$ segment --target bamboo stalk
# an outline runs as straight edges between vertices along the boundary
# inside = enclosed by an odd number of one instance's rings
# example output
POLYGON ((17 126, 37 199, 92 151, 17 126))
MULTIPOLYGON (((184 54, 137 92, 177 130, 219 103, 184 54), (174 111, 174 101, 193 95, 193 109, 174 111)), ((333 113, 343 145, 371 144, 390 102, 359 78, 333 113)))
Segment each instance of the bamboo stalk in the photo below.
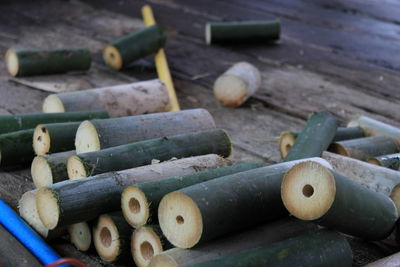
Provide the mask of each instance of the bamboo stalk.
POLYGON ((123 214, 128 223, 133 227, 136 228, 149 223, 158 223, 157 212, 162 197, 167 194, 176 190, 213 179, 224 176, 260 167, 262 167, 262 164, 251 162, 220 168, 194 173, 161 180, 150 181, 126 187, 121 195, 121 206, 123 214))
POLYGON ((34 153, 32 145, 32 141, 34 130, 32 129, 23 130, 4 134, 0 134, 0 167, 5 168, 10 167, 18 165, 25 165, 32 161, 34 157, 34 153))
POLYGON ((111 117, 131 116, 134 115, 152 113, 165 111, 169 103, 167 90, 164 84, 158 79, 114 86, 69 92, 49 95, 44 101, 42 109, 44 113, 55 112, 61 112, 106 109, 111 117))
POLYGON ((396 253, 384 258, 378 260, 374 262, 373 262, 363 266, 366 267, 393 267, 400 266, 400 252, 398 253, 396 253))
POLYGON ((88 223, 86 222, 82 222, 78 223, 72 224, 67 227, 68 232, 70 236, 70 242, 80 251, 88 251, 90 248, 92 243, 92 239, 91 230, 88 223))
POLYGON ((168 160, 174 157, 180 158, 213 153, 227 158, 231 152, 231 143, 229 137, 226 132, 220 129, 214 129, 212 130, 183 134, 137 142, 118 146, 104 149, 99 151, 85 153, 69 157, 67 165, 69 179, 76 179, 95 175, 101 173, 120 170, 137 167, 149 164, 155 159, 162 161, 168 160))
POLYGON ((378 156, 370 158, 367 160, 368 162, 369 163, 384 167, 389 168, 395 170, 400 170, 400 153, 397 153, 393 154, 378 156))
POLYGON ((214 259, 232 254, 238 253, 242 251, 262 246, 267 246, 280 241, 303 234, 316 231, 318 228, 315 224, 307 223, 291 218, 287 218, 255 227, 249 228, 242 232, 240 232, 204 243, 191 249, 187 249, 175 248, 167 250, 153 257, 150 262, 149 267, 172 267, 185 266, 214 259))
POLYGON ((37 156, 33 159, 31 167, 31 174, 33 182, 37 189, 46 186, 66 180, 68 180, 67 161, 70 156, 75 155, 75 151, 67 151, 65 152, 56 153, 54 154, 37 156))
POLYGON ((86 121, 81 124, 76 134, 75 143, 77 154, 95 151, 106 148, 138 141, 166 136, 200 131, 215 128, 215 123, 212 117, 208 111, 204 109, 193 109, 181 111, 150 114, 100 120, 96 120, 86 121))
POLYGON ((368 240, 380 240, 386 238, 393 230, 398 217, 397 208, 390 198, 367 189, 349 179, 314 162, 303 162, 297 164, 286 173, 283 179, 281 189, 282 201, 289 212, 294 216, 300 219, 310 221, 314 221, 321 225, 337 230, 341 232, 368 240))
MULTIPOLYGON (((174 246, 182 248, 190 248, 196 245, 221 236, 259 224, 278 219, 287 216, 288 214, 282 203, 279 192, 282 178, 286 171, 300 161, 291 161, 237 173, 190 186, 170 193, 164 196, 159 205, 158 216, 160 226, 165 236, 174 246)), ((307 161, 314 160, 330 166, 325 160, 318 158, 307 159, 307 161)))
POLYGON ((133 185, 141 182, 172 177, 224 166, 227 164, 224 159, 216 155, 206 155, 165 162, 126 170, 112 173, 107 173, 85 179, 81 179, 72 181, 66 181, 46 187, 40 189, 36 200, 40 217, 46 227, 53 229, 60 225, 66 225, 94 219, 100 214, 120 209, 120 196, 123 190, 126 186, 133 185))

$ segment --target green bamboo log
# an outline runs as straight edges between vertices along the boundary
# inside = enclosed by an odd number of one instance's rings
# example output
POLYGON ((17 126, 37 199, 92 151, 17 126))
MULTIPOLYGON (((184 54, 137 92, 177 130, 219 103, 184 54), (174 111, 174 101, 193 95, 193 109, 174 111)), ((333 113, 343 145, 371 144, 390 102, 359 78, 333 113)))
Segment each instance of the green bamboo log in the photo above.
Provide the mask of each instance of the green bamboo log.
POLYGON ((156 255, 167 249, 172 248, 172 246, 164 236, 159 226, 160 225, 144 225, 137 229, 132 233, 131 242, 131 254, 134 261, 137 267, 147 267, 150 262, 151 258, 156 255))
POLYGON ((396 153, 394 154, 393 154, 378 156, 370 158, 367 160, 369 163, 384 167, 389 168, 395 170, 400 170, 400 153, 396 153))
POLYGON ((74 179, 91 176, 101 173, 137 167, 149 164, 155 159, 162 161, 168 160, 174 157, 179 158, 208 154, 212 153, 227 157, 231 154, 231 143, 229 137, 226 132, 220 129, 183 134, 137 142, 118 146, 104 149, 99 151, 85 153, 70 157, 67 164, 69 178, 74 179))
POLYGON ((237 233, 205 243, 190 249, 173 248, 165 251, 153 257, 150 262, 149 267, 172 267, 185 266, 214 259, 258 247, 263 246, 267 246, 280 241, 303 234, 318 231, 318 226, 314 224, 303 222, 299 220, 291 218, 286 218, 281 220, 280 220, 247 229, 245 231, 237 233))
POLYGON ((81 222, 79 223, 72 224, 67 227, 67 228, 70 238, 70 242, 80 251, 88 251, 90 248, 92 244, 92 238, 91 229, 88 222, 81 222))
POLYGON ((120 70, 121 68, 125 67, 135 60, 156 52, 165 45, 166 37, 163 32, 161 28, 157 25, 152 25, 154 26, 147 27, 126 35, 119 39, 106 46, 103 51, 103 58, 106 64, 112 68, 116 70, 120 70))
MULTIPOLYGON (((281 157, 281 158, 285 158, 288 153, 295 142, 297 137, 300 133, 299 131, 285 131, 280 134, 279 141, 279 146, 281 157)), ((346 140, 357 138, 365 137, 365 135, 363 131, 360 127, 338 127, 335 136, 333 140, 333 142, 346 140)))
POLYGON ((48 50, 19 50, 9 49, 6 53, 5 59, 8 71, 13 76, 20 76, 37 75, 61 73, 72 71, 85 71, 89 69, 91 64, 91 52, 87 49, 70 49, 48 50))
POLYGON ((93 229, 93 239, 96 250, 101 259, 109 263, 126 263, 130 257, 130 249, 129 247, 130 243, 130 239, 132 231, 131 227, 126 222, 123 217, 121 212, 117 211, 112 213, 104 214, 99 217, 96 224, 93 229))
POLYGON ((206 155, 164 162, 126 170, 111 173, 107 173, 85 179, 72 180, 62 182, 46 187, 41 188, 36 199, 39 215, 43 223, 50 229, 57 227, 94 219, 99 215, 103 213, 119 210, 121 206, 121 194, 125 187, 146 181, 157 180, 191 173, 204 170, 226 166, 227 161, 221 157, 216 155, 206 155))
MULTIPOLYGON (((165 195, 159 204, 158 213, 159 224, 165 236, 174 246, 182 248, 190 248, 196 245, 232 232, 248 228, 252 226, 288 216, 287 212, 283 205, 280 195, 280 186, 282 178, 286 171, 300 161, 291 161, 238 173, 226 176, 190 186, 165 195)), ((325 160, 318 158, 305 159, 308 160, 316 160, 331 167, 325 160)))
POLYGON ((45 123, 54 123, 67 122, 82 121, 90 119, 103 118, 109 117, 108 116, 107 112, 103 110, 95 110, 91 111, 70 112, 61 114, 59 113, 35 113, 27 114, 5 115, 0 115, 0 134, 8 133, 21 130, 35 128, 38 124, 45 123))
POLYGON ((393 230, 398 217, 397 208, 391 199, 385 195, 374 192, 333 171, 329 170, 317 163, 313 162, 303 162, 296 165, 287 172, 282 182, 282 199, 285 206, 292 215, 300 219, 310 221, 314 221, 320 225, 334 229, 344 233, 368 240, 380 240, 386 238, 393 230))
POLYGON ((386 136, 370 136, 372 137, 367 137, 348 140, 336 142, 331 145, 328 150, 335 153, 345 156, 355 158, 364 161, 371 157, 389 154, 395 153, 399 152, 399 146, 393 138, 386 136))
POLYGON ((247 42, 245 43, 253 42, 257 43, 271 41, 279 40, 280 36, 280 20, 274 20, 272 21, 255 21, 233 22, 219 22, 207 23, 205 29, 205 38, 207 44, 222 43, 238 43, 247 42))
POLYGON ((61 112, 104 109, 109 113, 110 117, 132 116, 133 115, 153 113, 166 111, 169 101, 167 88, 159 79, 145 81, 106 87, 54 94, 47 96, 43 103, 42 109, 44 113, 61 112))
POLYGON ((256 168, 262 167, 262 164, 253 162, 249 162, 247 163, 239 164, 222 168, 199 172, 167 179, 141 183, 133 186, 129 186, 125 188, 121 195, 121 207, 125 218, 132 227, 136 228, 149 223, 158 223, 157 212, 159 204, 164 195, 171 192, 196 184, 220 177, 256 168))
POLYGON ((83 122, 76 133, 75 144, 77 154, 95 151, 102 149, 129 143, 167 136, 205 130, 215 128, 215 123, 212 117, 208 111, 204 109, 193 109, 174 112, 158 113, 100 120, 92 120, 83 122))
POLYGON ((253 249, 230 255, 213 260, 187 266, 194 267, 209 267, 213 266, 226 267, 245 266, 249 267, 264 266, 274 266, 278 267, 291 266, 329 267, 344 266, 352 266, 352 261, 353 257, 351 248, 346 239, 338 233, 328 230, 320 230, 318 232, 293 238, 267 246, 253 249))
POLYGON ((56 153, 54 154, 37 156, 33 159, 31 167, 31 174, 34 185, 39 188, 60 182, 68 179, 67 165, 67 161, 69 157, 76 154, 75 151, 68 151, 64 152, 56 153))
POLYGON ((34 157, 34 153, 32 145, 32 141, 34 130, 32 129, 23 130, 4 134, 0 134, 0 168, 6 168, 13 167, 17 165, 26 165, 30 163, 34 157))
POLYGON ((326 150, 332 141, 335 135, 337 128, 337 122, 335 117, 328 112, 325 111, 321 112, 313 113, 309 118, 305 126, 299 135, 296 139, 296 141, 283 161, 288 161, 311 157, 317 157, 321 156, 322 152, 326 150))

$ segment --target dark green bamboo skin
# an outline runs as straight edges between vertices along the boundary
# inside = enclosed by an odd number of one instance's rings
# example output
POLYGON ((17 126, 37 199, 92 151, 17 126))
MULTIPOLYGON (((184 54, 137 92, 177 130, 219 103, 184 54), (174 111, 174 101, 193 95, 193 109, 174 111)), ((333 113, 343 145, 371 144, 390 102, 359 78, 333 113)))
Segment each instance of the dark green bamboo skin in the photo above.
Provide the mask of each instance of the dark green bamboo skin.
POLYGON ((290 161, 304 158, 317 157, 321 156, 322 152, 326 150, 334 138, 337 130, 337 123, 336 118, 327 111, 313 113, 309 118, 305 126, 297 138, 295 143, 290 150, 288 154, 284 159, 284 161, 290 161))
POLYGON ((160 137, 199 131, 215 128, 215 123, 210 113, 204 109, 194 109, 175 112, 166 112, 150 114, 100 120, 92 120, 90 121, 95 127, 98 134, 101 149, 124 144, 160 137))
POLYGON ((64 122, 82 121, 84 120, 102 118, 108 118, 108 113, 104 110, 93 110, 91 111, 70 112, 66 113, 35 113, 27 114, 5 115, 0 115, 0 134, 27 129, 34 128, 39 124, 57 123, 64 122))
POLYGON ((399 170, 400 168, 400 153, 396 153, 394 154, 385 155, 381 156, 377 156, 373 158, 370 158, 368 161, 372 159, 379 163, 379 166, 381 166, 395 170, 399 170))
POLYGON ((58 50, 19 50, 15 51, 18 58, 19 66, 17 76, 22 76, 37 75, 48 74, 63 73, 71 71, 85 71, 89 69, 91 64, 91 52, 87 49, 62 49, 58 50))
POLYGON ((231 143, 228 135, 224 130, 218 129, 205 131, 178 135, 177 135, 122 145, 101 150, 77 155, 84 165, 88 177, 96 174, 132 168, 150 164, 154 158, 162 161, 168 160, 173 157, 180 158, 209 154, 216 154, 227 158, 231 153, 231 143))
POLYGON ((26 248, 10 233, 0 224, 0 265, 5 267, 9 266, 28 267, 38 267, 42 266, 36 257, 31 254, 27 248, 26 248))
POLYGON ((374 192, 331 170, 335 180, 336 190, 335 199, 330 209, 320 218, 316 220, 318 224, 341 232, 347 234, 368 240, 381 240, 387 237, 393 231, 396 222, 398 218, 398 214, 396 206, 390 198, 382 194, 374 192))
POLYGON ((270 266, 279 267, 296 266, 319 267, 333 267, 342 266, 340 267, 352 266, 352 251, 346 239, 338 233, 327 230, 321 230, 315 233, 300 236, 266 246, 233 254, 217 259, 191 265, 187 266, 194 267, 205 267, 212 266, 225 267, 244 266, 249 267, 270 266))
POLYGON ((40 156, 45 158, 50 168, 52 173, 53 183, 57 183, 63 181, 68 180, 67 163, 68 158, 76 153, 74 152, 76 151, 66 151, 68 152, 56 153, 57 154, 44 155, 40 156))
POLYGON ((211 170, 203 171, 191 174, 155 181, 140 183, 134 186, 141 190, 144 194, 146 198, 148 203, 150 204, 149 208, 150 214, 149 218, 148 223, 157 223, 158 219, 157 212, 159 204, 162 198, 167 194, 174 191, 196 184, 220 177, 253 169, 262 167, 263 165, 261 163, 249 162, 247 163, 239 164, 220 168, 211 170))
POLYGON ((335 137, 334 137, 333 141, 339 141, 352 139, 365 137, 365 134, 361 127, 338 127, 336 133, 335 137))
POLYGON ((263 42, 279 40, 280 36, 280 20, 275 20, 273 21, 258 21, 236 22, 222 22, 208 23, 206 27, 209 27, 210 35, 210 44, 217 43, 242 43, 263 42))
POLYGON ((12 167, 18 165, 26 165, 30 163, 33 159, 35 155, 32 145, 32 141, 34 130, 32 129, 26 129, 28 130, 23 130, 0 135, 0 150, 1 156, 0 167, 5 168, 12 167))
POLYGON ((60 99, 64 106, 65 112, 81 112, 85 110, 94 110, 105 109, 100 100, 99 95, 95 89, 88 89, 88 90, 60 93, 55 95, 60 99), (84 103, 84 106, 81 104, 84 103), (75 100, 79 99, 79 101, 75 100))
POLYGON ((122 60, 122 67, 125 67, 135 60, 156 52, 165 45, 166 37, 163 32, 161 28, 157 25, 153 25, 134 32, 123 37, 111 43, 120 53, 122 60))
POLYGON ((372 137, 367 137, 336 142, 328 150, 335 152, 337 146, 343 147, 347 152, 350 157, 365 161, 371 157, 382 155, 390 154, 399 152, 399 146, 393 138, 386 136, 370 136, 372 137))
POLYGON ((43 124, 42 131, 47 131, 49 135, 50 139, 50 149, 48 153, 64 152, 65 151, 74 150, 75 148, 74 142, 75 138, 76 132, 81 122, 69 122, 65 123, 43 124))

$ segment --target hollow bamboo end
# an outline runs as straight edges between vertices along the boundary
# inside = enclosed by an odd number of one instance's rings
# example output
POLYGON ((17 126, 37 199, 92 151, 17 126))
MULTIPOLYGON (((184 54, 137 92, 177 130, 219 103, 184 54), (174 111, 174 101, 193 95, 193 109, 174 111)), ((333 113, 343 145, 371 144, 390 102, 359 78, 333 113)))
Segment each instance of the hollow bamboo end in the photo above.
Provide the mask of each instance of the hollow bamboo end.
POLYGON ((179 192, 173 192, 165 195, 160 203, 158 211, 158 217, 160 226, 165 236, 174 246, 182 248, 190 248, 199 242, 202 235, 203 228, 202 215, 196 203, 188 196, 179 192))
POLYGON ((236 107, 240 105, 245 102, 248 96, 248 92, 247 85, 239 76, 228 74, 224 74, 218 78, 214 84, 214 95, 217 100, 224 105, 230 107, 236 107))
POLYGON ((19 201, 18 206, 20 216, 31 226, 44 238, 47 238, 48 234, 48 230, 43 224, 39 216, 36 204, 36 190, 31 190, 33 191, 28 191, 23 194, 19 201))
POLYGON ((5 56, 5 59, 8 72, 14 77, 18 75, 19 69, 19 60, 16 51, 13 49, 8 49, 5 56))
POLYGON ((329 146, 329 151, 343 156, 350 157, 350 152, 342 145, 338 143, 334 143, 329 146))
POLYGON ((149 208, 149 204, 145 195, 140 189, 134 186, 130 186, 125 188, 121 195, 121 206, 124 217, 126 220, 132 227, 137 228, 147 223, 150 215, 149 208))
POLYGON ((394 203, 397 209, 398 213, 400 213, 400 184, 399 184, 395 186, 392 190, 390 197, 394 203))
POLYGON ((378 159, 374 158, 369 158, 367 161, 368 163, 373 164, 379 166, 383 166, 382 164, 378 159))
POLYGON ((49 229, 53 229, 57 226, 59 219, 60 214, 60 210, 57 197, 51 189, 46 188, 42 188, 37 192, 36 199, 36 204, 38 212, 40 219, 45 227, 49 229))
POLYGON ((63 104, 61 100, 57 95, 53 94, 48 96, 47 96, 44 101, 42 107, 42 111, 45 113, 61 113, 65 112, 65 109, 63 104))
POLYGON ((205 40, 207 45, 210 45, 211 43, 211 27, 209 23, 207 23, 205 27, 205 40))
POLYGON ((67 163, 67 171, 69 179, 72 180, 88 177, 84 164, 81 159, 77 156, 72 156, 68 158, 67 163))
POLYGON ((80 124, 76 133, 75 144, 76 152, 77 154, 90 152, 97 151, 101 149, 99 135, 98 135, 96 127, 90 121, 86 120, 80 124))
POLYGON ((148 265, 152 257, 162 252, 163 250, 162 244, 160 239, 158 235, 153 231, 151 227, 141 227, 133 232, 131 240, 131 253, 135 263, 139 267, 144 267, 148 265))
POLYGON ((284 176, 281 187, 281 194, 284 205, 291 214, 300 219, 305 220, 314 220, 324 215, 331 207, 334 201, 336 193, 336 188, 333 174, 327 168, 316 162, 307 161, 295 165, 284 176))
POLYGON ((86 251, 90 248, 92 240, 91 231, 89 225, 85 222, 80 222, 82 223, 78 223, 70 225, 69 225, 67 229, 70 236, 70 241, 78 250, 82 251, 86 251))
POLYGON ((148 266, 149 267, 179 267, 179 264, 170 256, 166 254, 160 253, 162 254, 155 255, 151 260, 148 266))
POLYGON ((294 144, 296 140, 296 139, 295 135, 291 132, 282 132, 279 139, 279 148, 281 156, 282 159, 286 157, 289 152, 291 148, 294 144))
POLYGON ((117 228, 113 221, 106 215, 101 215, 98 219, 97 225, 95 226, 93 234, 93 239, 96 250, 98 254, 103 260, 107 262, 111 262, 115 261, 118 257, 120 253, 120 247, 121 245, 119 239, 119 233, 117 228))
POLYGON ((38 188, 39 188, 53 184, 53 177, 51 168, 48 163, 45 157, 41 156, 36 156, 32 162, 31 169, 31 174, 33 182, 37 189, 38 188))
POLYGON ((122 68, 123 62, 122 57, 119 51, 115 46, 111 45, 108 45, 104 48, 103 53, 103 58, 106 64, 112 68, 116 70, 120 70, 122 68))
POLYGON ((51 144, 51 140, 50 135, 45 125, 41 124, 37 125, 34 131, 33 138, 33 146, 34 150, 37 155, 42 155, 47 154, 50 150, 51 144))

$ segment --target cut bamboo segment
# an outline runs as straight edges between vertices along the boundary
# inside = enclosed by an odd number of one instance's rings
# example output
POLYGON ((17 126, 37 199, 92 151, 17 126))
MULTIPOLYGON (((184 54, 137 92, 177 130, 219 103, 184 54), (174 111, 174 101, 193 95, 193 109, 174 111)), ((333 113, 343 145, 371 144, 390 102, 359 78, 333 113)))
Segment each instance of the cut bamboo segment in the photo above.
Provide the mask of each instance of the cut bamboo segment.
POLYGON ((121 193, 126 186, 133 185, 146 181, 157 180, 195 172, 210 169, 226 166, 227 162, 222 158, 216 155, 205 155, 200 156, 165 162, 112 173, 107 173, 85 179, 61 182, 48 187, 41 188, 38 193, 37 202, 39 215, 43 222, 49 229, 53 229, 58 225, 66 225, 94 219, 100 214, 120 209, 121 200, 121 193))
POLYGON ((162 161, 168 160, 174 157, 179 158, 208 154, 212 153, 227 157, 231 154, 231 143, 229 137, 225 131, 220 129, 214 129, 212 130, 183 134, 143 141, 112 147, 97 151, 85 153, 70 157, 67 164, 69 179, 76 179, 91 176, 101 173, 120 170, 137 167, 149 164, 155 159, 162 161))
POLYGON ((79 223, 73 224, 68 226, 67 229, 70 236, 70 240, 73 245, 80 251, 87 251, 91 247, 92 239, 91 230, 87 222, 81 222, 79 223))
POLYGON ((0 134, 0 164, 1 168, 5 168, 10 167, 17 165, 25 165, 32 161, 32 159, 35 157, 32 145, 32 141, 34 130, 32 129, 23 130, 4 134, 0 134))
POLYGON ((391 199, 383 194, 379 194, 368 189, 337 173, 326 168, 315 162, 304 162, 297 164, 286 173, 282 182, 281 193, 283 202, 288 211, 294 216, 300 219, 310 221, 315 221, 320 225, 348 234, 368 240, 381 240, 388 236, 392 231, 397 220, 398 216, 397 208, 391 199))
POLYGON ((129 242, 131 236, 132 230, 128 224, 124 220, 121 212, 113 212, 115 213, 110 213, 99 216, 98 220, 93 230, 93 238, 95 247, 97 252, 101 259, 109 263, 122 262, 120 263, 127 261, 130 255, 129 242))
POLYGON ((191 265, 191 267, 210 267, 214 266, 223 267, 258 266, 308 266, 312 267, 327 266, 352 266, 353 257, 351 248, 346 239, 338 233, 328 230, 321 230, 315 233, 304 235, 288 239, 274 244, 240 252, 212 260, 191 265))
POLYGON ((0 115, 0 134, 8 133, 21 130, 35 128, 38 124, 45 123, 55 123, 66 122, 83 121, 89 119, 104 118, 108 117, 107 112, 103 110, 95 110, 91 111, 71 112, 62 114, 58 113, 35 113, 27 114, 5 115, 0 115))
POLYGON ((369 158, 368 161, 369 163, 388 168, 395 170, 400 170, 400 153, 394 153, 396 154, 391 154, 387 155, 372 157, 374 158, 369 158))
POLYGON ((62 152, 48 155, 36 156, 32 162, 31 169, 31 176, 36 188, 40 188, 46 186, 66 180, 68 180, 67 161, 70 156, 75 155, 75 151, 65 151, 67 152, 62 152))
POLYGON ((75 143, 77 154, 95 151, 106 148, 153 138, 200 131, 215 128, 215 123, 212 117, 208 111, 204 109, 193 109, 181 111, 150 114, 100 120, 96 120, 86 121, 81 124, 76 134, 75 143))
POLYGON ((5 58, 8 71, 13 76, 20 76, 37 75, 48 74, 63 73, 71 71, 84 71, 88 70, 91 64, 91 55, 88 49, 38 50, 19 50, 9 49, 6 53, 5 58))
POLYGON ((20 216, 38 233, 46 240, 48 240, 59 237, 67 233, 65 227, 60 227, 50 230, 44 226, 41 220, 40 220, 36 204, 36 199, 37 190, 32 190, 24 193, 21 197, 18 203, 18 208, 20 216))
POLYGON ((293 146, 287 155, 284 159, 284 161, 288 161, 300 159, 302 158, 317 157, 321 156, 322 152, 326 150, 332 141, 335 135, 337 128, 337 122, 335 117, 328 112, 325 111, 321 112, 313 113, 309 118, 305 126, 297 138, 293 146))
MULTIPOLYGON (((291 161, 238 173, 226 176, 190 186, 165 195, 159 204, 158 213, 159 224, 165 236, 174 246, 182 248, 189 248, 201 243, 241 229, 287 216, 287 212, 283 205, 280 195, 280 187, 282 178, 286 171, 299 161, 291 161)), ((329 163, 320 158, 305 159, 320 162, 330 168, 329 163)))
POLYGON ((273 21, 256 21, 234 22, 219 22, 207 23, 205 29, 205 39, 207 44, 222 43, 255 42, 260 43, 258 42, 274 41, 280 38, 280 20, 275 20, 273 21))
POLYGON ((365 161, 371 157, 389 154, 395 153, 399 152, 399 146, 393 138, 385 136, 370 136, 372 137, 367 137, 348 140, 333 143, 329 148, 329 151, 345 156, 354 158, 365 161))
POLYGON ((374 136, 378 135, 389 136, 393 138, 400 144, 400 129, 388 124, 379 121, 365 116, 360 116, 348 122, 348 126, 350 127, 354 126, 358 126, 362 128, 367 136, 374 136))
POLYGON ((173 247, 165 238, 162 233, 160 227, 157 225, 145 225, 137 229, 132 233, 131 242, 131 254, 136 266, 141 267, 146 267, 149 265, 150 261, 153 256, 157 255, 166 249, 173 247))
MULTIPOLYGON (((294 131, 286 131, 281 133, 279 140, 279 151, 280 149, 281 158, 285 158, 294 144, 296 140, 296 139, 300 132, 294 131)), ((352 139, 357 138, 365 137, 363 130, 359 127, 338 127, 334 138, 333 141, 340 141, 352 139)))
POLYGON ((364 267, 393 267, 400 266, 400 252, 380 259, 376 261, 363 266, 364 267))
POLYGON ((134 61, 138 59, 146 56, 157 51, 165 45, 166 38, 161 28, 156 25, 151 26, 143 28, 132 33, 128 34, 106 46, 103 51, 103 58, 106 64, 112 68, 116 70, 120 70, 121 68, 125 67, 134 61))
POLYGON ((255 227, 252 227, 242 232, 237 233, 202 244, 191 249, 187 249, 175 248, 167 250, 153 257, 150 262, 149 267, 172 267, 185 266, 214 259, 236 253, 246 250, 262 246, 266 246, 285 239, 307 233, 315 232, 318 228, 315 224, 307 223, 291 218, 287 218, 281 220, 255 227))
POLYGON ((250 162, 206 171, 160 180, 146 182, 126 187, 121 195, 121 206, 124 217, 131 226, 136 228, 149 223, 158 223, 157 210, 162 197, 168 193, 199 183, 223 176, 249 170, 263 166, 259 163, 250 162))
POLYGON ((76 111, 104 109, 109 112, 110 117, 130 116, 134 115, 152 113, 165 111, 169 102, 167 89, 164 84, 157 79, 109 87, 98 88, 65 93, 55 94, 50 95, 43 101, 43 112, 47 113, 54 112, 76 111))
POLYGON ((256 92, 259 88, 261 84, 261 76, 259 71, 256 67, 251 64, 247 62, 240 62, 235 64, 220 76, 217 79, 214 84, 214 95, 219 102, 226 106, 231 107, 235 107, 239 106, 243 103, 256 92))

